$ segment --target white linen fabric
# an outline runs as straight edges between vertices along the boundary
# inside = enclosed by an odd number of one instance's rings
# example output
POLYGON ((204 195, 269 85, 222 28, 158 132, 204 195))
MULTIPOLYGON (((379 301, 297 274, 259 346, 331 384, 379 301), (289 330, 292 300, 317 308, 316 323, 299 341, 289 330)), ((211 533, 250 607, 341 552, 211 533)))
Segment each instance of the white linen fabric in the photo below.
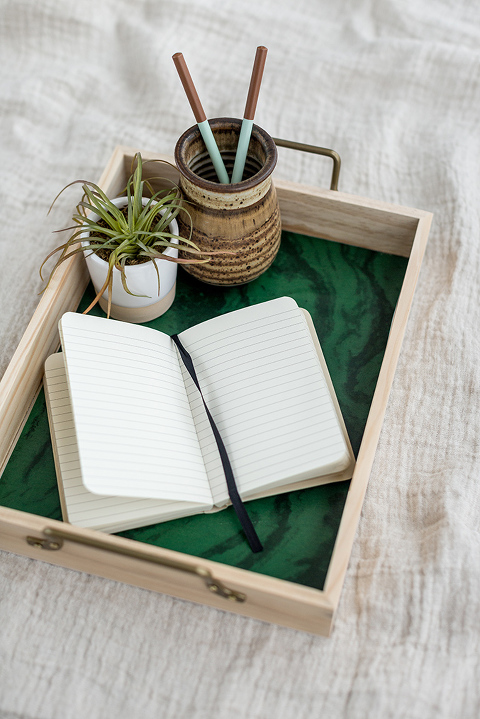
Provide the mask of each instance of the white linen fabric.
MULTIPOLYGON (((480 235, 480 6, 467 0, 315 0, 261 0, 236 3, 217 0, 62 0, 0 0, 0 138, 2 157, 0 168, 0 370, 4 371, 38 302, 40 262, 57 241, 51 231, 65 225, 79 192, 65 193, 48 219, 45 213, 59 189, 74 179, 97 179, 117 143, 172 154, 175 140, 194 121, 171 59, 173 52, 183 51, 208 116, 242 116, 256 45, 269 47, 256 121, 274 136, 335 148, 342 156, 341 191, 432 211, 435 217, 334 628, 328 639, 281 628, 6 553, 0 553, 0 717, 31 719, 101 718, 213 719, 223 717, 257 719, 367 718, 476 719, 480 714, 480 431, 480 235)), ((276 176, 328 188, 330 162, 283 149, 276 176)))

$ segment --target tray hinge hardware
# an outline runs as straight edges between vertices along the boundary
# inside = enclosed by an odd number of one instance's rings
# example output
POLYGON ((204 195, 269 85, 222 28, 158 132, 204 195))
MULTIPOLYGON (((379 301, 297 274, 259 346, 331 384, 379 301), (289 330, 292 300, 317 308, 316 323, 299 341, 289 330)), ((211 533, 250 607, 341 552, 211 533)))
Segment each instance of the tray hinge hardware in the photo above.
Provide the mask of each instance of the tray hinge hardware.
POLYGON ((83 537, 66 530, 47 527, 42 531, 46 537, 27 536, 26 540, 29 545, 39 549, 55 551, 61 549, 65 541, 70 541, 82 545, 92 547, 117 554, 134 558, 151 563, 176 569, 196 575, 203 580, 209 591, 230 601, 243 602, 247 599, 245 594, 226 586, 212 575, 210 570, 204 567, 172 559, 151 556, 148 552, 136 548, 112 546, 108 541, 91 537, 83 537))
POLYGON ((63 540, 59 539, 42 538, 30 536, 27 536, 26 540, 29 545, 36 548, 40 548, 45 550, 49 550, 53 551, 61 549, 63 545, 63 540))

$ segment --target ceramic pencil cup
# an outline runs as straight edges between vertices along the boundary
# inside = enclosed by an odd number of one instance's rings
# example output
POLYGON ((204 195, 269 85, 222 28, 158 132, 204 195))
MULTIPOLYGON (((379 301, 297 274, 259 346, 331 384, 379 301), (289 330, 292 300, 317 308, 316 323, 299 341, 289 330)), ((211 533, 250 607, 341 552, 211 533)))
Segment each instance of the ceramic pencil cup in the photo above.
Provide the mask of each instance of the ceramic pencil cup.
MULTIPOLYGON (((262 129, 254 124, 242 181, 234 184, 220 184, 197 125, 189 129, 178 140, 175 150, 175 161, 180 174, 180 186, 188 214, 183 212, 177 217, 180 235, 188 238, 193 224, 192 240, 204 251, 228 250, 234 254, 213 255, 209 263, 183 266, 187 271, 201 281, 217 286, 238 286, 256 279, 271 265, 279 249, 281 236, 281 223, 278 202, 271 176, 277 160, 276 142, 262 129)), ((228 173, 231 177, 241 126, 241 120, 230 118, 210 119, 210 125, 228 173)))

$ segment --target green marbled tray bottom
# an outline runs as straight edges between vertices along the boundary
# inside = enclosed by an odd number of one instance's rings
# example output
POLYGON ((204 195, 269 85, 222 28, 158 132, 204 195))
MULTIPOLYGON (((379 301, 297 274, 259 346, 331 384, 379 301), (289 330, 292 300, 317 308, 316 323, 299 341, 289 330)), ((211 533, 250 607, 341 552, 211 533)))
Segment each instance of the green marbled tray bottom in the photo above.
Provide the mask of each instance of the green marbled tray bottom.
MULTIPOLYGON (((280 251, 272 267, 253 283, 235 288, 216 288, 200 283, 183 271, 179 271, 176 299, 171 309, 162 317, 147 324, 171 335, 207 319, 249 305, 286 295, 291 296, 312 315, 347 427, 354 451, 358 452, 390 328, 390 324, 405 272, 407 259, 284 232, 280 251)), ((231 508, 215 514, 194 516, 121 533, 126 537, 321 589, 324 582, 350 482, 341 482, 251 502, 246 505, 265 548, 259 555, 251 552, 231 508)), ((50 518, 62 519, 44 397, 41 391, 0 482, 0 504, 50 518)), ((89 286, 79 309, 87 307, 94 295, 89 286)), ((91 314, 105 315, 96 307, 91 314)))

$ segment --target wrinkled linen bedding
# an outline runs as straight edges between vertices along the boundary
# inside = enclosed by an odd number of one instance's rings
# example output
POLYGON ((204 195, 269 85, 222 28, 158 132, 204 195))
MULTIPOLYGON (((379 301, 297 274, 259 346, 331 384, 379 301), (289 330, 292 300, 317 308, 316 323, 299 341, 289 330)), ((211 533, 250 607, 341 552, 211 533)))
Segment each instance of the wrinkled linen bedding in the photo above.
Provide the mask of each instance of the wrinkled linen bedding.
MULTIPOLYGON (((242 115, 256 45, 270 48, 255 120, 274 136, 335 148, 342 156, 341 191, 432 211, 434 220, 332 636, 326 640, 5 553, 0 553, 0 717, 20 719, 87 717, 201 719, 230 716, 253 719, 348 718, 474 719, 480 714, 480 523, 480 342, 480 212, 480 5, 462 0, 410 0, 255 2, 116 0, 69 2, 0 0, 1 233, 0 238, 0 369, 3 373, 33 313, 42 285, 37 272, 42 259, 55 245, 54 229, 67 224, 74 195, 65 194, 47 219, 46 211, 58 191, 74 178, 97 179, 117 144, 172 154, 175 140, 194 121, 170 57, 175 51, 183 51, 209 117, 242 115)), ((276 176, 328 188, 329 162, 284 150, 276 176)))

